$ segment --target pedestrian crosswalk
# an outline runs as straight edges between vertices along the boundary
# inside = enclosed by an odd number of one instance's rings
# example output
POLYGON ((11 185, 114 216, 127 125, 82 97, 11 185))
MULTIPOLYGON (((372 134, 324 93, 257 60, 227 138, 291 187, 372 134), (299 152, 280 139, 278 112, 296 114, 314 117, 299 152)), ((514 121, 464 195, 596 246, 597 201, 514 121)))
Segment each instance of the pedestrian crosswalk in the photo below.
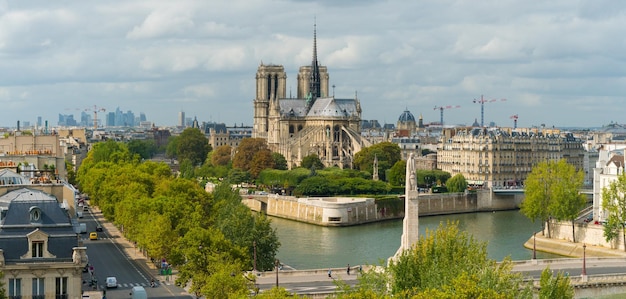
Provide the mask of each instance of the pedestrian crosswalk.
MULTIPOLYGON (((150 283, 148 282, 140 282, 138 283, 119 283, 117 284, 117 288, 131 288, 135 286, 141 286, 145 288, 150 288, 150 283)), ((171 285, 171 283, 166 281, 162 281, 160 282, 155 282, 155 287, 166 285, 171 285)), ((102 289, 106 289, 106 285, 100 285, 101 290, 102 289)))

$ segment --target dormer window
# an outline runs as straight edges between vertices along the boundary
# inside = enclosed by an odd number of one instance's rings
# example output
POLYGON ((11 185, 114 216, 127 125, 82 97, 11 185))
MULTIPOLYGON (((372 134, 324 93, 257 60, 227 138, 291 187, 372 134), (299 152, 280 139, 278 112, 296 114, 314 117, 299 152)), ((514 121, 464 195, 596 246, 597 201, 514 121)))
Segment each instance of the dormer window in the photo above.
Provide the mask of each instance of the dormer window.
POLYGON ((36 223, 40 222, 42 213, 40 208, 36 206, 32 206, 34 207, 31 207, 29 212, 30 218, 30 222, 32 223, 36 223))
POLYGON ((21 259, 44 258, 55 258, 56 256, 50 252, 48 247, 49 243, 49 236, 38 228, 33 231, 27 235, 29 245, 28 250, 25 254, 20 257, 21 259))
POLYGON ((39 258, 43 257, 44 247, 44 241, 32 241, 31 246, 31 253, 33 258, 39 258))

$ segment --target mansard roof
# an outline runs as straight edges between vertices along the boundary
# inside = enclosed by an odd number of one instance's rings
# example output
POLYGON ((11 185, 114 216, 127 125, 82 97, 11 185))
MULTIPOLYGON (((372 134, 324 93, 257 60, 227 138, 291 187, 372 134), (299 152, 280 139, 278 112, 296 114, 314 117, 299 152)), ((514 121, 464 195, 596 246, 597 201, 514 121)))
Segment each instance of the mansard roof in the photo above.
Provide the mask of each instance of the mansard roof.
POLYGON ((39 224, 44 226, 48 225, 67 224, 71 226, 70 217, 60 205, 56 198, 42 191, 25 188, 12 191, 0 197, 0 202, 8 202, 8 209, 2 217, 0 221, 0 230, 4 230, 4 226, 26 226, 31 225, 29 214, 31 208, 36 206, 42 211, 41 220, 39 224))
POLYGON ((23 188, 8 193, 0 197, 0 201, 8 202, 8 207, 2 208, 0 226, 0 247, 4 252, 4 256, 7 261, 18 261, 20 257, 28 252, 28 234, 38 230, 48 235, 48 251, 58 258, 67 259, 72 257, 73 247, 78 246, 78 239, 72 225, 70 217, 53 196, 37 190, 23 188), (30 218, 34 209, 39 211, 39 219, 30 218))

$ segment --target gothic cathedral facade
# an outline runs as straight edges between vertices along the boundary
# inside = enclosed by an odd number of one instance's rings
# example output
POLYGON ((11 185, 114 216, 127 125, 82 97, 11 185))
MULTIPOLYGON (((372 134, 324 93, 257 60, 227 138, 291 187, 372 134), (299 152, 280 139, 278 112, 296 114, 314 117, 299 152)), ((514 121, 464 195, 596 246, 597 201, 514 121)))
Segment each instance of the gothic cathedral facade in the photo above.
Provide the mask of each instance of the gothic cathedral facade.
POLYGON ((318 64, 317 55, 316 31, 314 28, 313 54, 312 65, 300 67, 297 79, 297 98, 287 97, 286 91, 287 75, 282 65, 259 65, 256 75, 256 96, 254 100, 254 121, 252 137, 266 139, 270 150, 282 154, 286 159, 290 169, 300 166, 302 159, 313 154, 317 155, 326 167, 353 168, 353 155, 364 147, 371 145, 368 141, 361 137, 360 131, 361 117, 361 106, 356 94, 354 98, 338 99, 334 95, 329 96, 329 75, 326 67, 318 64))

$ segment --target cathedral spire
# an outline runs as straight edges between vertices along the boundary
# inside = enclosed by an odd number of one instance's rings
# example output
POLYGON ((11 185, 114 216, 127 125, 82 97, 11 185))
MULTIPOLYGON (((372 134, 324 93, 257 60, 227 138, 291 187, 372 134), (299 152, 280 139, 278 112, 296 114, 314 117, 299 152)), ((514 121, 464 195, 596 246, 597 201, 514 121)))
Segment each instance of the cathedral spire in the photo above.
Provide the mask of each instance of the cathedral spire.
POLYGON ((309 90, 311 97, 313 101, 321 96, 321 90, 319 65, 317 57, 317 51, 316 28, 316 22, 314 22, 314 30, 313 51, 313 55, 312 60, 311 71, 309 81, 309 90))

